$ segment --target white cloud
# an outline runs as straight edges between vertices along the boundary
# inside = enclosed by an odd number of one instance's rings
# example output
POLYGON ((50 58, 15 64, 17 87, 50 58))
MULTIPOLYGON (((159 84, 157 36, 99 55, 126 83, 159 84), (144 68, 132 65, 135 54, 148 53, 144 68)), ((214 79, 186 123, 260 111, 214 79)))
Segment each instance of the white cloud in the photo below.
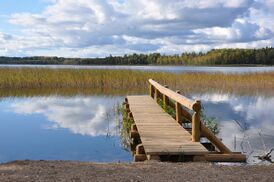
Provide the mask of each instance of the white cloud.
POLYGON ((272 1, 232 0, 233 1, 217 0, 190 1, 184 0, 150 0, 152 1, 141 0, 53 0, 47 1, 47 7, 40 13, 34 14, 26 12, 11 15, 9 21, 13 25, 20 26, 21 35, 13 35, 14 39, 11 43, 5 40, 7 44, 0 45, 0 50, 8 49, 15 53, 20 51, 31 55, 42 54, 50 55, 55 54, 64 56, 79 55, 80 57, 93 56, 103 56, 111 54, 124 54, 134 52, 149 52, 178 53, 182 51, 206 51, 212 48, 225 47, 254 47, 269 46, 273 45, 273 23, 271 22, 274 16, 272 12, 274 8, 272 1), (69 54, 69 50, 73 49, 73 53, 69 54))
POLYGON ((271 32, 271 30, 252 23, 248 23, 247 21, 241 19, 237 19, 232 25, 232 26, 227 28, 221 27, 216 27, 201 29, 194 30, 194 33, 199 34, 203 35, 201 36, 207 39, 209 43, 218 41, 222 43, 231 42, 233 43, 238 42, 246 42, 264 40, 271 39, 273 36, 273 32, 271 32))
POLYGON ((204 94, 197 96, 195 96, 195 97, 200 99, 204 101, 207 101, 215 103, 224 102, 229 102, 227 101, 237 99, 235 98, 232 99, 230 95, 228 94, 222 94, 216 93, 214 94, 204 94))

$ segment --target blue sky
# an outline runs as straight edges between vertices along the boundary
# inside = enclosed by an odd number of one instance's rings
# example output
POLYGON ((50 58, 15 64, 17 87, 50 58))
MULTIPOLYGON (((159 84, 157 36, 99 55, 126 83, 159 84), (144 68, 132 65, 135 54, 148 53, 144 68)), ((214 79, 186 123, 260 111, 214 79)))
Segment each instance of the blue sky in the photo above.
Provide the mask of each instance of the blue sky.
POLYGON ((44 0, 44 2, 41 0, 26 0, 22 1, 18 0, 0 0, 0 31, 4 31, 7 33, 18 33, 20 32, 16 31, 18 27, 15 26, 8 23, 9 16, 15 13, 26 12, 37 13, 41 12, 46 6, 47 4, 44 0))
POLYGON ((50 56, 79 57, 102 57, 110 54, 115 55, 158 52, 165 54, 177 54, 184 52, 201 51, 205 52, 214 48, 258 48, 274 45, 274 0, 195 0, 191 1, 183 0, 102 0, 0 0, 0 56, 33 56, 37 55, 50 56))
POLYGON ((23 12, 27 12, 38 13, 44 9, 48 3, 45 2, 47 1, 37 0, 0 0, 0 10, 1 14, 9 15, 13 13, 23 12))

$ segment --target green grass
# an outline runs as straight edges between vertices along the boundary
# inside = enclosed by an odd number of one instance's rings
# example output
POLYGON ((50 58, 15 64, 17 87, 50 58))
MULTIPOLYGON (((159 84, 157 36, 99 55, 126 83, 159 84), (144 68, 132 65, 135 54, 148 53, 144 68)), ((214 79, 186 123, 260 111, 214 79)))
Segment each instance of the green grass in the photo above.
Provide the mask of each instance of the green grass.
MULTIPOLYGON (((203 109, 201 111, 201 120, 205 125, 206 127, 212 131, 215 135, 219 133, 220 131, 218 126, 218 122, 219 123, 215 117, 210 117, 206 116, 203 109)), ((157 103, 160 105, 163 110, 175 119, 176 117, 176 112, 174 108, 174 107, 169 106, 165 106, 162 99, 157 99, 157 103)), ((183 120, 185 119, 187 118, 183 118, 183 120)), ((190 124, 189 122, 188 124, 190 124)))
POLYGON ((131 125, 134 124, 134 120, 133 119, 128 117, 128 113, 126 109, 125 110, 124 105, 117 105, 117 114, 123 115, 122 116, 122 121, 119 121, 118 124, 119 125, 118 127, 120 131, 121 143, 124 148, 125 149, 129 151, 131 150, 131 146, 134 145, 134 140, 130 138, 130 135, 131 125))
POLYGON ((274 83, 274 72, 268 73, 254 73, 239 75, 241 74, 199 73, 176 74, 174 73, 148 72, 124 70, 89 70, 67 69, 28 68, 0 68, 0 90, 31 89, 42 89, 53 90, 72 89, 79 90, 83 89, 96 90, 96 92, 107 92, 111 90, 118 94, 122 94, 132 92, 144 93, 148 91, 148 79, 152 78, 164 85, 165 84, 170 86, 173 90, 180 89, 184 94, 192 92, 202 92, 217 91, 244 94, 268 93, 273 95, 274 83))
POLYGON ((173 117, 174 119, 176 117, 176 113, 175 109, 169 106, 164 105, 163 100, 158 98, 157 101, 157 102, 165 111, 167 113, 173 117))

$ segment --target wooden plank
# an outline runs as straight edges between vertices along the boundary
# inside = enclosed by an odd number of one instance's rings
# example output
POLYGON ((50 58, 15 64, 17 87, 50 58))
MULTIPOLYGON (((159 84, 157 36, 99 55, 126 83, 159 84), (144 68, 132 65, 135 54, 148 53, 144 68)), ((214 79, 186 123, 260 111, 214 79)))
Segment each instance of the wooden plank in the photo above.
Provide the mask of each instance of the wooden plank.
POLYGON ((151 119, 155 120, 159 119, 163 119, 162 117, 171 118, 171 116, 167 115, 169 114, 163 113, 162 112, 162 111, 158 113, 149 112, 151 113, 148 112, 150 111, 138 112, 134 110, 131 111, 134 112, 136 117, 143 118, 141 117, 148 119, 146 120, 151 119))
POLYGON ((142 124, 138 125, 140 127, 138 128, 143 128, 144 130, 147 129, 151 129, 149 128, 156 130, 160 129, 161 130, 167 131, 174 130, 182 132, 189 133, 182 127, 181 127, 174 125, 171 124, 164 126, 160 124, 156 124, 156 123, 152 125, 147 124, 147 125, 142 124))
MULTIPOLYGON (((153 137, 156 135, 152 135, 139 133, 140 137, 141 135, 141 140, 144 141, 142 140, 143 138, 145 142, 146 139, 152 139, 154 138, 156 140, 155 138, 157 137, 153 137)), ((164 135, 161 137, 159 137, 159 139, 169 141, 169 139, 175 138, 174 137, 174 135, 164 135)), ((189 136, 181 136, 177 138, 181 140, 190 141, 188 142, 193 141, 187 137, 189 136)))
POLYGON ((157 122, 149 123, 145 121, 143 122, 139 122, 138 126, 140 127, 141 126, 145 126, 158 127, 156 126, 160 127, 173 126, 173 123, 169 122, 160 122, 162 123, 157 122))
POLYGON ((180 134, 185 135, 190 136, 189 132, 179 129, 181 128, 176 128, 168 127, 162 128, 155 126, 157 127, 149 127, 139 126, 139 128, 137 123, 137 126, 140 132, 141 132, 158 133, 156 134, 160 133, 164 133, 162 134, 168 133, 172 135, 174 135, 176 133, 182 133, 180 134))
MULTIPOLYGON (((155 140, 147 138, 143 138, 142 141, 148 145, 150 141, 151 142, 155 142, 154 143, 159 145, 164 143, 165 142, 167 141, 164 139, 156 139, 158 140, 154 139, 155 140)), ((186 141, 179 139, 170 138, 169 141, 169 143, 178 143, 176 144, 181 145, 188 144, 187 141, 186 141)))
POLYGON ((241 154, 207 154, 209 155, 205 155, 205 160, 211 162, 246 162, 246 160, 247 160, 245 155, 241 154))
POLYGON ((205 150, 206 151, 202 150, 202 148, 201 147, 197 147, 189 145, 190 146, 186 145, 180 145, 182 146, 175 144, 177 145, 173 144, 175 145, 163 146, 144 145, 146 153, 156 152, 163 151, 175 152, 182 151, 186 151, 190 152, 193 151, 198 152, 196 151, 203 152, 209 152, 205 150))
POLYGON ((151 148, 149 149, 156 148, 160 148, 177 149, 188 149, 192 150, 193 149, 197 149, 205 151, 208 151, 206 150, 207 149, 203 150, 203 147, 199 145, 195 145, 190 143, 185 143, 175 142, 173 143, 169 141, 170 142, 158 144, 152 141, 148 142, 147 140, 144 145, 145 146, 151 148))
POLYGON ((169 136, 170 134, 170 136, 179 135, 189 137, 189 133, 183 133, 180 131, 163 131, 165 130, 159 131, 155 131, 145 130, 145 131, 140 128, 139 127, 139 131, 142 136, 147 135, 155 136, 156 139, 159 135, 162 136, 167 136, 165 135, 169 136))
POLYGON ((167 149, 165 150, 166 149, 160 150, 161 149, 155 150, 146 149, 146 154, 149 155, 204 155, 210 152, 202 152, 198 150, 194 151, 195 150, 172 150, 172 151, 167 149))
POLYGON ((154 146, 144 145, 146 153, 148 153, 155 152, 153 153, 166 151, 173 152, 186 151, 190 152, 194 151, 192 152, 197 152, 197 151, 202 153, 206 153, 208 152, 207 150, 203 150, 201 147, 187 146, 188 145, 180 146, 174 146, 176 145, 170 146, 154 146))

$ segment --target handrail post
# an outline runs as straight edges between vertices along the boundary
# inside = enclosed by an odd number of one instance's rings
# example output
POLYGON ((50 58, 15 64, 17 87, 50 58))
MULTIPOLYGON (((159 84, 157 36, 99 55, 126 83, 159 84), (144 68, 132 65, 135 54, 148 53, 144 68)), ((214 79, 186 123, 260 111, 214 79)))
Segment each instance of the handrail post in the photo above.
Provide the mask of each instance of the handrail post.
POLYGON ((150 85, 150 95, 153 99, 154 97, 155 89, 151 83, 150 85))
MULTIPOLYGON (((164 93, 163 95, 163 104, 164 108, 168 108, 167 107, 169 104, 169 100, 168 95, 167 97, 164 93)), ((166 88, 168 88, 168 86, 166 85, 163 86, 166 88)))
POLYGON ((201 125, 200 121, 201 107, 201 103, 200 101, 196 101, 196 103, 195 103, 197 106, 195 110, 193 111, 195 111, 192 117, 192 141, 195 142, 200 142, 201 125))
MULTIPOLYGON (((176 121, 180 124, 182 124, 182 111, 181 104, 178 102, 175 103, 176 117, 176 121)), ((180 94, 181 93, 180 90, 177 90, 176 93, 180 94)))
POLYGON ((156 101, 157 102, 160 94, 157 88, 155 88, 154 93, 154 98, 156 101))

